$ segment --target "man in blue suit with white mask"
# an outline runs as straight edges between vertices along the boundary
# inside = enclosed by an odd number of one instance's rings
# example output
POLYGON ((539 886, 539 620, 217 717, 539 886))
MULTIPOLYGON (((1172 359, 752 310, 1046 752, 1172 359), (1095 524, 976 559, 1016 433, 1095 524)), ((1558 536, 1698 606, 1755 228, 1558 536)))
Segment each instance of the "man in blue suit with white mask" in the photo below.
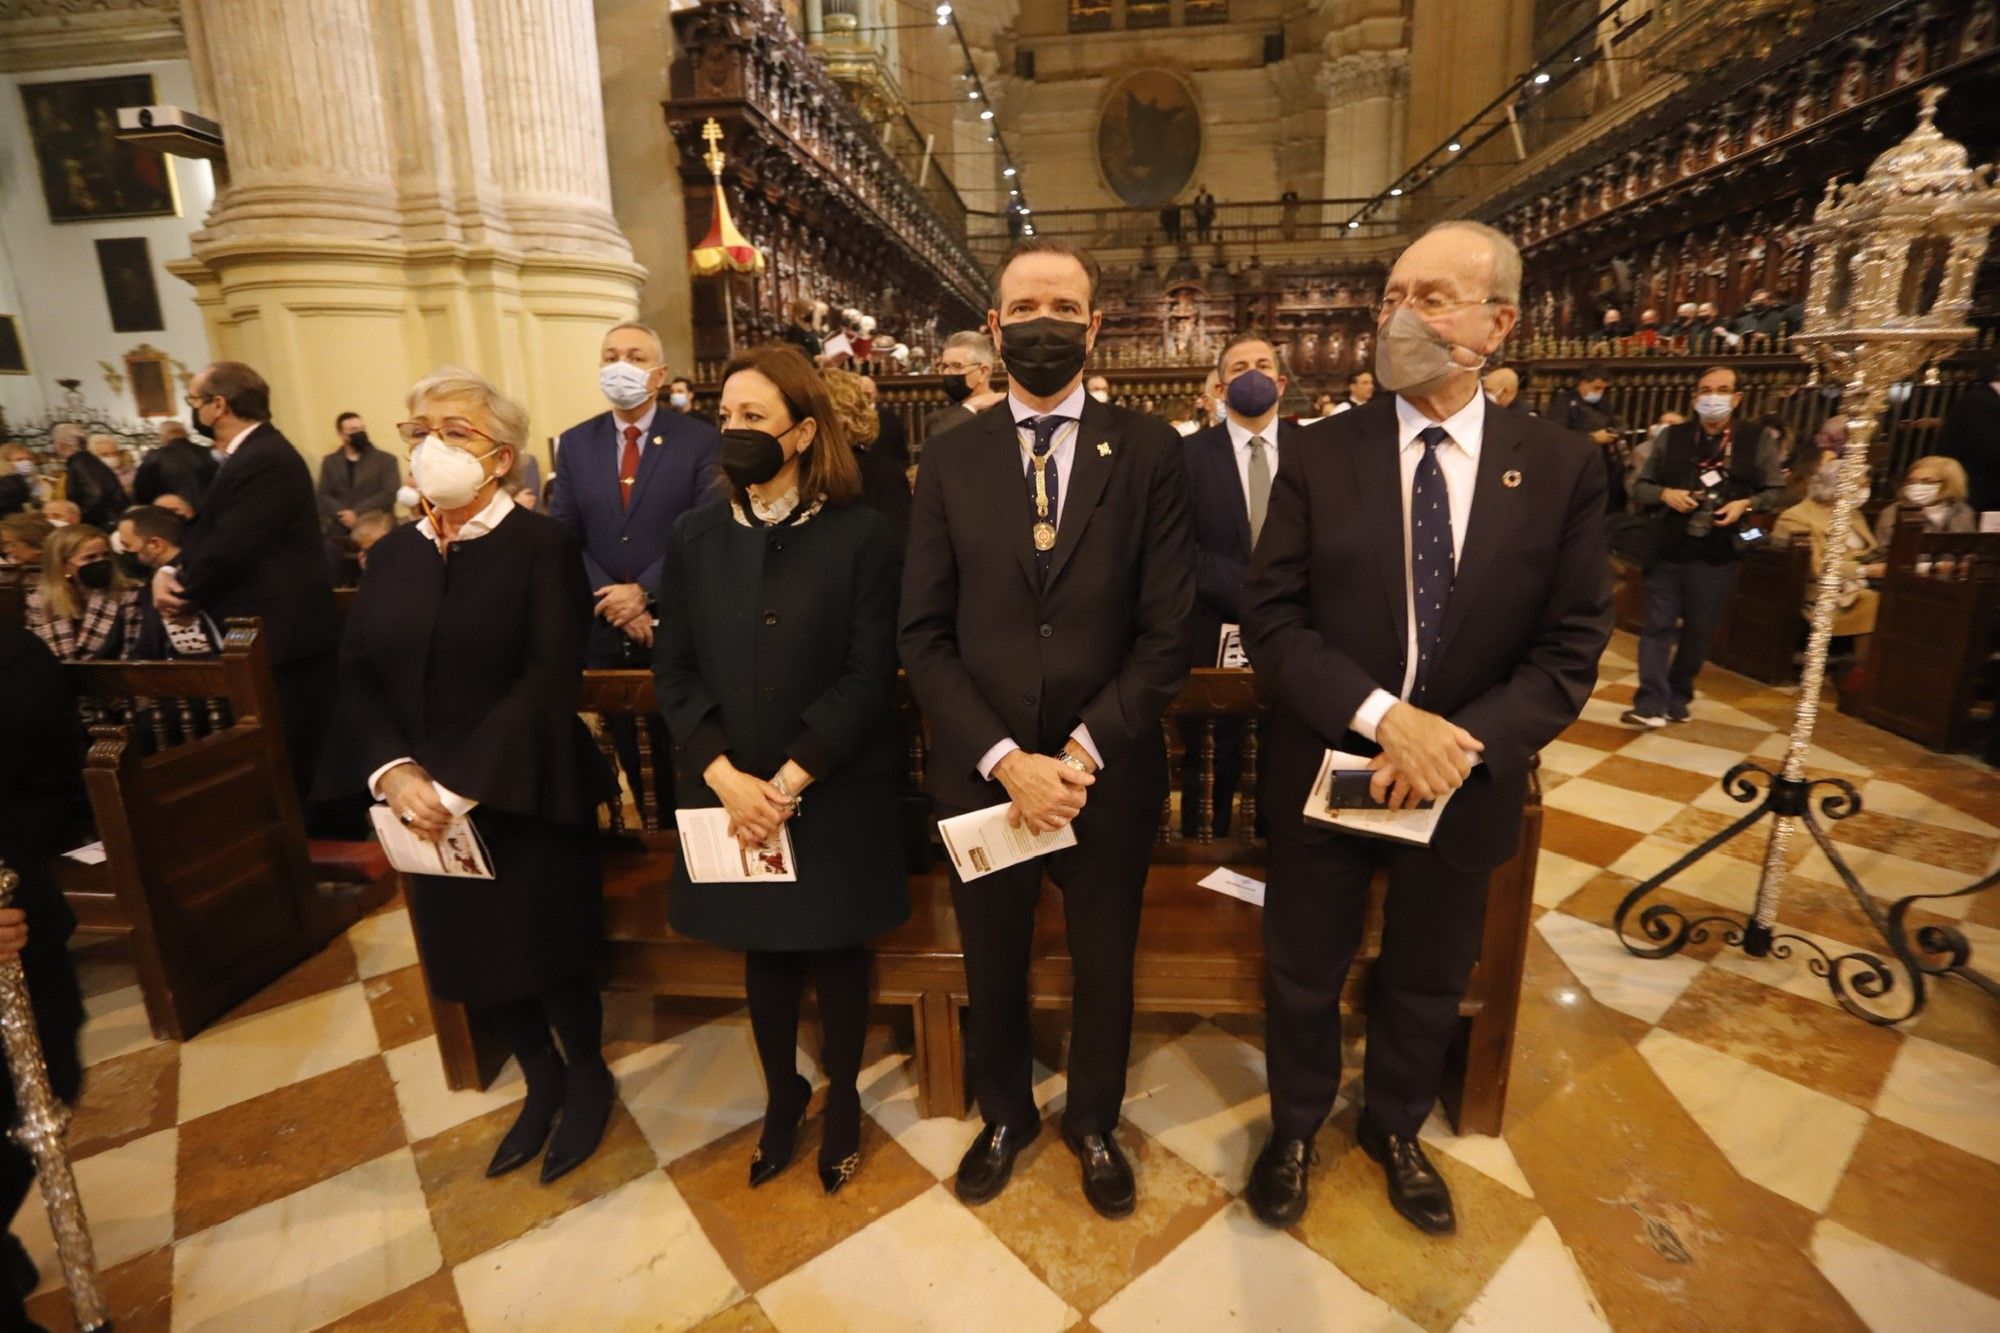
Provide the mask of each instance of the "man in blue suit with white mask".
MULTIPOLYGON (((550 513, 580 538, 595 605, 586 665, 597 668, 650 668, 660 567, 677 517, 713 495, 721 440, 714 427, 699 418, 664 408, 660 398, 669 376, 659 335, 646 325, 626 321, 608 330, 601 345, 599 383, 612 409, 571 427, 558 438, 550 513)), ((613 741, 637 802, 644 806, 635 726, 629 719, 613 719, 613 741)), ((647 720, 658 777, 657 792, 671 798, 669 734, 656 716, 647 720)))

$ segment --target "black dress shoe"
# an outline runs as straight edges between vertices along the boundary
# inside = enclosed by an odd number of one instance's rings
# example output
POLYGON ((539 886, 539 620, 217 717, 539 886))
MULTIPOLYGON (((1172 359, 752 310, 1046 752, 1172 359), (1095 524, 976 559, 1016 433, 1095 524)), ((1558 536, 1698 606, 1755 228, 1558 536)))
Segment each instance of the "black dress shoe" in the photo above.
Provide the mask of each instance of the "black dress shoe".
POLYGON ((1025 1131, 992 1124, 987 1124, 962 1158, 959 1165, 954 1187, 957 1197, 969 1204, 981 1204, 997 1196, 1009 1181, 1017 1154, 1039 1135, 1040 1125, 1036 1123, 1025 1131))
POLYGON ((492 1178, 511 1172, 541 1154, 565 1098, 566 1088, 566 1067, 551 1053, 546 1060, 535 1061, 533 1069, 527 1069, 528 1091, 517 1119, 500 1141, 486 1171, 487 1177, 492 1178))
POLYGON ((1317 1159, 1317 1153, 1308 1139, 1282 1137, 1274 1134, 1256 1159, 1246 1189, 1246 1197, 1257 1219, 1272 1227, 1282 1229, 1296 1224, 1305 1212, 1308 1198, 1308 1170, 1317 1159))
POLYGON ((593 1155, 601 1143, 615 1099, 616 1081, 606 1065, 572 1065, 567 1074, 567 1086, 560 1117, 540 1172, 541 1183, 548 1184, 576 1169, 593 1155))
POLYGON ((1356 1140, 1365 1153, 1385 1169, 1389 1199, 1396 1211, 1421 1230, 1435 1235, 1451 1234, 1455 1229, 1455 1215, 1448 1187, 1428 1159, 1415 1137, 1383 1132, 1364 1114, 1357 1125, 1356 1140))
POLYGON ((749 1184, 751 1188, 759 1187, 785 1170, 793 1159, 796 1147, 797 1132, 810 1102, 811 1085, 803 1076, 795 1075, 790 1089, 781 1096, 774 1096, 768 1105, 759 1141, 750 1161, 749 1184))
POLYGON ((1095 1210, 1105 1218, 1116 1219, 1131 1215, 1136 1203, 1136 1188, 1131 1168, 1112 1136, 1105 1134, 1074 1134, 1065 1127, 1064 1140, 1080 1162, 1085 1196, 1095 1210))

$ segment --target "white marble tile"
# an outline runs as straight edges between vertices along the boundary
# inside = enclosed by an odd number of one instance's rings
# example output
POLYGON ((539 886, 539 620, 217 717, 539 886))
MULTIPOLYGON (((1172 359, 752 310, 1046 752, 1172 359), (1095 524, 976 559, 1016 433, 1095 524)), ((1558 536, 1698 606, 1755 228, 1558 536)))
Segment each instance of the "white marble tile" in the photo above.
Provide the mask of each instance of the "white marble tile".
MULTIPOLYGON (((1587 700, 1580 711, 1580 719, 1610 725, 1622 725, 1619 720, 1623 712, 1627 711, 1629 705, 1612 700, 1593 697, 1587 700)), ((1634 736, 1640 734, 1640 728, 1632 728, 1634 736)))
POLYGON ((1234 1193, 1244 1187, 1251 1163, 1270 1130, 1264 1053, 1206 1021, 1187 1034, 1160 1046, 1137 1063, 1129 1072, 1123 1118, 1234 1193))
MULTIPOLYGON (((1946 894, 1965 887, 1978 878, 1963 871, 1933 866, 1891 854, 1834 839, 1840 855, 1850 871, 1870 894, 1889 900, 1917 893, 1946 894)), ((1831 885, 1843 885, 1838 872, 1816 844, 1812 844, 1793 870, 1795 874, 1831 885)), ((1922 905, 1944 916, 1963 916, 1974 905, 1972 896, 1958 899, 1943 899, 1922 905)), ((1810 834, 1795 834, 1810 843, 1810 834)), ((1872 935, 1872 929, 1862 925, 1861 929, 1872 935)))
POLYGON ((1591 747, 1560 740, 1552 742, 1542 750, 1540 756, 1543 767, 1551 771, 1574 776, 1582 774, 1608 757, 1608 752, 1591 747))
POLYGON ((398 908, 363 918, 351 927, 346 934, 356 956, 359 976, 364 979, 417 964, 419 960, 407 908, 398 908))
MULTIPOLYGON (((1816 744, 1809 747, 1806 764, 1810 768, 1850 777, 1868 778, 1873 775, 1871 769, 1822 746, 1816 744)), ((1753 756, 1778 763, 1782 762, 1789 748, 1789 736, 1783 732, 1774 732, 1751 752, 1753 756)))
MULTIPOLYGON (((745 1124, 761 1119, 766 1103, 764 1080, 746 1014, 717 1019, 645 1048, 614 1063, 621 1098, 664 1165, 745 1124)), ((798 1067, 816 1086, 822 1081, 814 1065, 801 1052, 798 1067)))
MULTIPOLYGON (((1864 810, 1898 817, 2000 841, 2000 829, 1986 822, 1906 786, 1877 778, 1860 785, 1864 810)), ((1990 782, 1992 775, 1989 771, 1985 775, 1990 782)))
POLYGON ((1608 1333, 1610 1326, 1575 1260, 1548 1218, 1542 1217, 1536 1223, 1453 1327, 1453 1333, 1508 1333, 1532 1329, 1536 1333, 1608 1333))
MULTIPOLYGON (((1718 850, 1682 870, 1669 884, 1676 891, 1743 915, 1753 907, 1760 870, 1759 866, 1718 850)), ((1641 840, 1606 868, 1640 882, 1664 871, 1693 847, 1654 836, 1641 840)), ((1640 901, 1634 915, 1659 899, 1656 893, 1640 901)))
POLYGON ((983 1126, 976 1112, 962 1119, 941 1116, 922 1119, 918 1114, 918 1087, 906 1066, 901 1066, 872 1078, 865 1070, 861 1082, 863 1108, 910 1154, 938 1180, 949 1179, 956 1171, 959 1162, 983 1126))
POLYGON ((781 1333, 893 1333, 948 1329, 955 1333, 1050 1333, 1067 1327, 1079 1317, 940 1184, 757 1292, 758 1303, 781 1333))
MULTIPOLYGON (((1724 947, 1716 952, 1710 964, 1735 974, 1830 1007, 1839 1007, 1825 980, 1812 974, 1808 965, 1814 956, 1810 949, 1781 937, 1793 936, 1812 941, 1836 959, 1856 952, 1858 946, 1797 928, 1780 920, 1776 929, 1779 936, 1775 948, 1791 950, 1791 957, 1781 957, 1775 952, 1763 958, 1750 957, 1738 947, 1724 947)), ((1885 945, 1879 948, 1879 956, 1890 963, 1898 976, 1896 987, 1882 1011, 1897 1014, 1907 1005, 1907 990, 1901 978, 1900 964, 1896 964, 1885 945)), ((1852 966, 1841 969, 1842 978, 1851 981, 1855 970, 1852 966)))
POLYGON ((1770 721, 1721 702, 1697 697, 1690 706, 1689 711, 1691 717, 1697 720, 1765 732, 1771 732, 1777 729, 1770 721))
POLYGON ((1864 1237, 1832 1221, 1823 1219, 1815 1228, 1810 1250, 1814 1262, 1873 1333, 1934 1333, 2000 1329, 2000 1300, 1959 1282, 1929 1266, 1864 1237))
POLYGON ((1829 1204, 1869 1118, 1863 1109, 1669 1032, 1655 1028, 1636 1047, 1663 1082, 1742 1176, 1816 1212, 1823 1212, 1829 1204))
POLYGON ((454 1126, 522 1098, 525 1088, 518 1066, 509 1058, 486 1091, 451 1091, 445 1084, 436 1037, 432 1035, 385 1052, 383 1058, 389 1071, 410 1143, 419 1143, 454 1126))
POLYGON ((254 1329, 261 1333, 290 1333, 319 1327, 437 1272, 443 1260, 411 1152, 406 1147, 179 1241, 174 1248, 174 1333, 254 1329))
POLYGON ((1538 853, 1533 899, 1537 905, 1554 908, 1599 873, 1599 867, 1544 849, 1538 853))
POLYGON ((549 1223, 452 1269, 452 1275, 470 1331, 533 1330, 544 1333, 590 1330, 686 1328, 737 1302, 744 1294, 666 1172, 657 1170, 557 1217, 549 1223))
POLYGON ((1876 1114, 1991 1161, 2000 1163, 2000 1067, 1965 1052, 1919 1037, 1907 1036, 1875 1101, 1876 1114))
POLYGON ((1632 758, 1678 768, 1719 778, 1746 757, 1740 752, 1683 740, 1657 730, 1640 736, 1619 752, 1632 758))
POLYGON ((85 1022, 80 1034, 80 1045, 83 1061, 86 1067, 151 1046, 156 1043, 145 1012, 140 989, 136 985, 84 997, 85 1022))
POLYGON ((378 1053, 379 1041, 363 987, 357 982, 201 1032, 181 1048, 178 1118, 183 1122, 378 1053))
POLYGON ((1684 803, 1599 782, 1587 777, 1571 779, 1544 796, 1544 803, 1548 808, 1562 810, 1642 833, 1651 833, 1680 814, 1684 803))
POLYGON ((1419 1139, 1483 1173, 1524 1197, 1534 1198, 1532 1189, 1504 1137, 1493 1135, 1457 1135, 1441 1108, 1434 1108, 1419 1133, 1419 1139))
POLYGON ((1598 1002, 1648 1022, 1657 1022, 1702 969, 1702 962, 1682 956, 1646 960, 1628 953, 1609 929, 1554 910, 1541 916, 1536 924, 1543 937, 1598 1002))
POLYGON ((1407 1333, 1419 1327, 1289 1234, 1264 1227, 1240 1201, 1231 1204, 1091 1315, 1092 1326, 1104 1333, 1138 1333, 1142 1330, 1199 1330, 1203 1333, 1391 1333, 1407 1333))
MULTIPOLYGON (((168 1244, 173 1240, 178 1128, 168 1128, 74 1162, 73 1170, 91 1232, 100 1271, 168 1244)), ((63 1276, 40 1190, 32 1187, 14 1221, 14 1232, 42 1272, 41 1291, 63 1286, 63 1276)))

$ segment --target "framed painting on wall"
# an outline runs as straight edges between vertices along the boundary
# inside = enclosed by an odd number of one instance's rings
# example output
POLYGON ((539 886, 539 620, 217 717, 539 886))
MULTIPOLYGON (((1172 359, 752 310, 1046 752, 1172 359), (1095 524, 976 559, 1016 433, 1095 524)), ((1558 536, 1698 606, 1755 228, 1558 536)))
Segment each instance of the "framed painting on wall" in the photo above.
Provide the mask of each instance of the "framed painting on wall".
POLYGON ((27 374, 28 370, 17 317, 10 314, 0 315, 0 374, 27 374))
POLYGON ((164 324, 146 237, 99 239, 95 242, 103 284, 114 332, 147 332, 163 330, 164 324))
POLYGON ((1128 205, 1151 208, 1172 201, 1189 182, 1201 151, 1201 116, 1192 86, 1180 76, 1162 69, 1140 69, 1126 73, 1112 84, 1099 113, 1096 139, 1098 163, 1107 187, 1128 205))
POLYGON ((172 215, 179 213, 173 177, 161 152, 118 141, 116 134, 118 108, 154 104, 152 76, 138 75, 21 85, 24 110, 52 223, 172 215))
POLYGON ((176 415, 176 408, 173 398, 169 368, 170 359, 167 352, 143 343, 125 353, 124 362, 139 417, 154 418, 176 415))

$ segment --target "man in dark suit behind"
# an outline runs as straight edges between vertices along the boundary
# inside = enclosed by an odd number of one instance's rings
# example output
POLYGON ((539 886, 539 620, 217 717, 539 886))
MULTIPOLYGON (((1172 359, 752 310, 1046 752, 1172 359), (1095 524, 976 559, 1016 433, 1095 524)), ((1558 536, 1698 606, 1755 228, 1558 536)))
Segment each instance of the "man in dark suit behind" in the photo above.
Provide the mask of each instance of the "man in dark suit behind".
MULTIPOLYGON (((712 423, 672 409, 660 400, 670 375, 658 334, 645 325, 627 322, 608 330, 601 344, 599 383, 612 409, 568 428, 558 439, 549 514, 578 536, 595 603, 585 664, 597 668, 650 668, 659 576, 675 519, 713 494, 721 439, 712 423)), ((645 802, 636 724, 626 717, 611 719, 613 744, 637 802, 645 802)), ((673 788, 670 734, 656 713, 646 718, 661 801, 670 801, 673 788)))
POLYGON ((64 462, 66 482, 65 498, 78 505, 82 515, 81 521, 108 532, 115 526, 118 516, 129 503, 126 491, 111 468, 100 458, 85 448, 86 432, 83 426, 72 422, 57 424, 52 433, 52 444, 57 457, 64 462))
POLYGON ((1984 357, 1975 373, 1975 381, 1964 388, 1946 412, 1935 452, 1956 459, 1965 469, 1969 483, 1968 501, 1977 513, 2000 510, 2000 357, 1984 357))
POLYGON ((1164 423, 1086 398, 1081 374, 1099 326, 1096 264, 1066 242, 1042 239, 1019 243, 998 268, 989 326, 1010 374, 1009 398, 927 446, 914 501, 902 596, 901 649, 910 684, 932 729, 929 781, 939 818, 1009 802, 1010 817, 1041 833, 1074 822, 1076 845, 952 888, 965 947, 970 1003, 968 1038, 984 1128, 959 1165, 955 1189, 967 1202, 986 1202, 1006 1185, 1017 1153, 1041 1128, 1032 1094, 1027 977, 1034 913, 1045 869, 1062 891, 1075 986, 1064 1138, 1082 1163, 1085 1196, 1105 1216, 1129 1214, 1136 1200, 1132 1175, 1113 1138, 1123 1097, 1132 1013, 1132 974, 1144 882, 1167 777, 1160 719, 1187 677, 1182 625, 1193 601, 1192 544, 1178 439, 1164 423))
POLYGON ((336 682, 336 622, 331 573, 321 536, 313 476, 301 453, 269 422, 269 389, 259 373, 243 363, 222 360, 205 367, 193 380, 186 398, 196 426, 214 439, 224 459, 184 540, 181 558, 153 575, 153 603, 164 616, 203 611, 220 624, 232 617, 259 617, 268 647, 290 762, 304 803, 334 699, 336 682))
POLYGON ((924 443, 970 421, 980 412, 1002 400, 1004 395, 990 386, 996 356, 992 342, 985 330, 967 330, 952 334, 945 341, 936 366, 943 392, 951 402, 929 414, 924 422, 924 443))
POLYGON ((201 508, 208 488, 218 468, 214 453, 190 439, 185 425, 176 420, 162 422, 158 431, 162 443, 145 454, 134 476, 133 503, 143 505, 153 505, 164 495, 178 495, 197 511, 201 508))
POLYGON ((1612 621, 1605 537, 1605 473, 1595 444, 1541 419, 1489 404, 1477 375, 1516 323, 1520 256, 1504 235, 1477 223, 1443 222, 1398 259, 1386 283, 1375 366, 1389 395, 1311 428, 1282 458, 1246 596, 1248 655, 1275 708, 1262 761, 1271 855, 1265 911, 1267 1046, 1273 1134, 1254 1167, 1246 1196, 1262 1221, 1287 1227, 1304 1212, 1312 1140, 1333 1105, 1340 1069, 1339 995, 1362 932, 1369 880, 1378 868, 1389 874, 1382 951, 1371 974, 1359 1146, 1385 1168, 1392 1205, 1422 1230, 1447 1233, 1456 1225, 1450 1194, 1417 1143, 1459 1026, 1458 1007, 1480 946, 1488 876, 1515 852, 1530 761, 1576 717, 1591 691, 1612 621), (1301 816, 1327 748, 1371 756, 1373 793, 1393 806, 1450 796, 1428 845, 1345 834, 1301 816))
MULTIPOLYGON (((1194 526, 1196 600, 1186 634, 1189 668, 1216 668, 1224 625, 1242 625, 1244 587, 1255 541, 1263 525, 1278 458, 1294 441, 1301 427, 1278 419, 1279 404, 1289 383, 1277 350, 1261 335, 1244 333, 1225 346, 1216 363, 1226 409, 1225 418, 1182 439, 1194 526)), ((1231 824, 1231 805, 1240 776, 1241 720, 1220 717, 1214 721, 1213 835, 1226 837, 1231 824)), ((1198 836, 1202 781, 1201 750, 1204 729, 1200 719, 1184 718, 1180 727, 1185 753, 1182 769, 1182 831, 1188 837, 1198 836)))

